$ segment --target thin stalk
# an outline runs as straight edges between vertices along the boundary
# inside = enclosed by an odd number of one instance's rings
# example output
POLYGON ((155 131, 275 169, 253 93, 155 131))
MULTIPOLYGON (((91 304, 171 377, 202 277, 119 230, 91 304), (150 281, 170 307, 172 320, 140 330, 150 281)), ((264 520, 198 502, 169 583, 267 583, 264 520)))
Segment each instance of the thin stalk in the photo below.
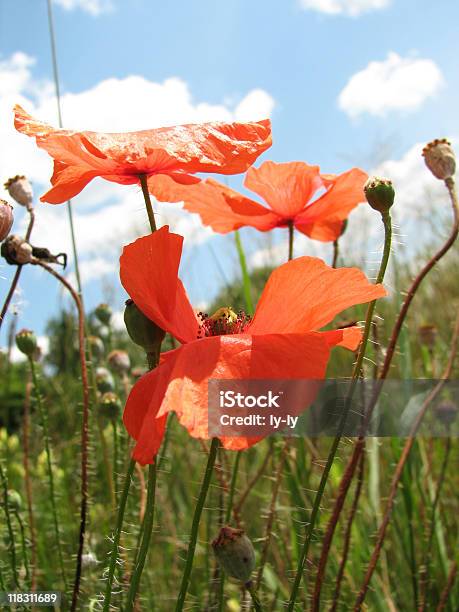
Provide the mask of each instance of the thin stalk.
POLYGON ((356 599, 354 606, 355 611, 360 610, 363 603, 380 555, 392 512, 399 483, 401 479, 405 465, 415 441, 415 437, 427 410, 430 405, 439 394, 450 376, 452 371, 458 346, 459 330, 459 314, 458 314, 452 339, 449 358, 445 371, 440 380, 424 401, 418 414, 410 430, 408 438, 404 446, 393 477, 386 505, 386 509, 378 532, 374 548, 363 582, 356 599))
POLYGON ((248 271, 246 259, 245 254, 240 236, 239 229, 234 232, 236 247, 239 259, 240 266, 242 275, 244 296, 246 307, 248 314, 252 315, 254 311, 253 302, 251 292, 251 283, 250 276, 248 271))
POLYGON ((458 565, 456 561, 454 561, 451 566, 448 576, 447 582, 443 591, 440 598, 440 601, 436 609, 436 612, 442 612, 445 608, 450 594, 456 578, 457 573, 458 565))
POLYGON ((115 501, 116 499, 118 491, 118 463, 119 447, 118 432, 117 423, 115 419, 112 421, 113 437, 113 479, 114 483, 115 501))
MULTIPOLYGON (((109 452, 106 441, 103 426, 100 418, 96 415, 97 426, 98 430, 100 443, 102 451, 102 455, 106 476, 109 493, 110 497, 110 501, 114 510, 116 509, 116 502, 115 487, 113 473, 115 466, 110 466, 109 452)), ((93 382, 93 389, 96 388, 93 382)))
POLYGON ((11 565, 14 585, 16 589, 20 590, 19 577, 17 567, 15 540, 11 519, 9 502, 7 477, 3 469, 3 467, 0 460, 0 476, 2 488, 3 500, 3 504, 8 534, 10 542, 9 549, 11 560, 11 565))
POLYGON ((268 449, 261 465, 255 474, 249 482, 234 508, 234 512, 236 516, 239 516, 242 508, 249 494, 254 487, 256 483, 263 475, 265 471, 273 452, 273 447, 271 444, 268 449))
POLYGON ((196 505, 193 518, 189 543, 187 553, 186 561, 179 594, 174 612, 182 612, 188 588, 193 562, 197 539, 200 521, 211 480, 213 469, 215 462, 219 445, 219 438, 213 438, 209 452, 207 463, 200 491, 196 505))
POLYGON ((338 239, 333 242, 333 253, 332 268, 337 268, 338 259, 339 255, 339 241, 338 239))
MULTIPOLYGON (((322 498, 331 468, 333 464, 351 406, 351 400, 359 378, 369 338, 376 303, 375 299, 368 306, 362 340, 353 372, 350 387, 342 413, 336 436, 333 441, 314 501, 309 524, 307 528, 306 536, 298 565, 287 608, 289 612, 293 612, 300 584, 302 579, 312 537, 318 517, 322 498)), ((384 250, 376 282, 381 283, 384 278, 388 263, 390 254, 392 230, 390 213, 382 214, 382 219, 385 231, 384 250)), ((318 569, 317 580, 317 600, 313 600, 313 609, 317 611, 320 601, 320 591, 327 558, 325 555, 318 569)), ((324 541, 324 548, 330 548, 331 542, 331 536, 329 541, 324 541)))
POLYGON ((156 464, 149 465, 147 502, 143 530, 143 535, 138 555, 132 575, 131 581, 127 596, 127 600, 125 608, 126 612, 131 612, 134 607, 140 580, 148 551, 153 527, 155 502, 156 481, 157 471, 156 464))
POLYGON ((252 603, 253 607, 256 612, 263 612, 263 609, 260 601, 256 592, 255 588, 252 583, 249 583, 245 585, 245 586, 250 594, 252 599, 252 603))
MULTIPOLYGON (((234 495, 236 489, 236 485, 239 467, 241 455, 241 451, 237 451, 233 466, 233 468, 228 498, 225 518, 225 522, 229 523, 233 511, 233 507, 234 495)), ((236 520, 238 523, 237 515, 236 520)))
POLYGON ((157 228, 150 196, 148 188, 147 176, 148 175, 144 174, 139 175, 139 179, 143 194, 148 217, 152 233, 156 231, 157 228))
POLYGON ((59 522, 57 509, 55 488, 49 432, 48 421, 48 414, 42 398, 35 364, 33 358, 29 357, 29 362, 35 394, 35 398, 38 411, 43 432, 43 438, 45 450, 50 498, 54 532, 61 575, 66 591, 67 589, 67 584, 61 544, 59 522))
POLYGON ((36 586, 37 560, 37 549, 35 523, 33 508, 33 503, 32 488, 30 474, 29 455, 30 457, 30 404, 32 384, 29 378, 26 383, 23 420, 23 455, 24 477, 28 514, 28 518, 30 534, 32 573, 31 582, 31 589, 35 590, 36 586))
POLYGON ((132 458, 129 463, 125 478, 123 489, 121 493, 115 527, 110 554, 110 559, 107 577, 107 581, 104 596, 103 612, 109 612, 111 605, 112 590, 118 558, 120 539, 129 490, 132 481, 132 477, 136 463, 132 458))
POLYGON ((288 221, 288 259, 289 261, 293 259, 294 247, 294 225, 292 221, 288 221))
POLYGON ((364 452, 365 442, 364 433, 369 422, 383 387, 383 383, 389 371, 402 327, 412 302, 421 284, 428 274, 454 244, 459 232, 459 208, 454 179, 449 179, 444 181, 451 200, 453 215, 453 225, 449 236, 445 242, 429 261, 425 265, 413 281, 407 293, 396 321, 391 338, 379 376, 379 383, 376 387, 366 412, 365 421, 362 428, 362 434, 358 439, 351 457, 346 467, 339 486, 338 493, 327 528, 324 540, 331 543, 336 526, 345 503, 346 497, 359 462, 360 455, 364 452))
POLYGON ((21 540, 22 553, 23 557, 23 562, 25 570, 25 577, 27 584, 30 584, 30 570, 27 551, 27 544, 25 534, 25 529, 24 524, 18 511, 15 509, 14 514, 20 528, 21 540))
POLYGON ((79 353, 83 399, 83 409, 81 431, 81 494, 79 540, 76 563, 75 576, 72 597, 71 612, 76 611, 80 588, 82 569, 82 559, 84 548, 86 529, 88 497, 89 423, 89 391, 85 344, 85 322, 83 306, 81 298, 64 277, 63 277, 47 264, 40 260, 35 259, 31 262, 42 267, 62 284, 70 294, 75 303, 78 314, 78 329, 79 353))
MULTIPOLYGON (((14 275, 7 295, 0 314, 0 329, 10 305, 12 299, 17 287, 21 274, 23 266, 18 264, 14 275)), ((25 240, 29 241, 34 224, 35 218, 35 214, 33 209, 31 206, 26 209, 29 215, 29 223, 26 231, 25 240)))

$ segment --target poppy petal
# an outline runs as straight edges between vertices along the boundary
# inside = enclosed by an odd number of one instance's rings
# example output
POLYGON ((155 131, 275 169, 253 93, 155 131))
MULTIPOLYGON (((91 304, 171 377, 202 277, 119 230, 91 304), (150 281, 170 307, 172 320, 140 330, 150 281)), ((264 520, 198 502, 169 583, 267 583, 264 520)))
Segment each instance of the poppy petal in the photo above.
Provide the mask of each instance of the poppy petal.
POLYGON ((174 202, 183 201, 185 209, 190 212, 199 214, 204 225, 211 226, 214 231, 221 233, 227 233, 245 226, 250 226, 262 231, 274 228, 278 222, 278 216, 261 205, 214 180, 210 179, 190 185, 178 185, 174 178, 164 175, 157 175, 150 178, 148 182, 150 191, 159 201, 174 202))
POLYGON ((352 210, 360 203, 365 201, 363 187, 369 175, 357 168, 355 168, 338 176, 324 175, 324 182, 327 186, 327 191, 295 218, 295 227, 301 232, 316 240, 329 241, 335 241, 340 235, 343 221, 347 218, 352 210))
POLYGON ((53 187, 40 198, 41 201, 53 204, 58 204, 73 197, 82 191, 82 190, 91 180, 97 176, 97 172, 92 171, 78 166, 70 166, 61 162, 54 161, 54 172, 51 181, 53 187))
POLYGON ((163 330, 170 333, 182 343, 190 342, 196 339, 199 325, 182 283, 178 277, 178 271, 182 249, 183 237, 169 232, 168 226, 164 226, 154 233, 139 239, 124 248, 120 260, 120 276, 123 286, 140 310, 163 330))
POLYGON ((281 266, 272 273, 259 300, 253 321, 248 330, 251 334, 278 333, 300 333, 318 329, 331 322, 338 313, 351 306, 368 302, 388 294, 383 286, 370 283, 362 272, 355 268, 344 268, 334 269, 325 264, 321 259, 310 257, 300 257, 281 266))
POLYGON ((358 348, 362 339, 362 330, 355 326, 345 328, 321 332, 323 334, 330 346, 337 346, 346 348, 352 351, 356 351, 358 348))
POLYGON ((315 192, 322 186, 322 180, 320 176, 318 166, 311 166, 303 162, 277 163, 268 161, 261 164, 258 169, 252 167, 248 170, 244 184, 249 189, 261 196, 271 208, 281 217, 285 219, 292 219, 302 211, 315 192))

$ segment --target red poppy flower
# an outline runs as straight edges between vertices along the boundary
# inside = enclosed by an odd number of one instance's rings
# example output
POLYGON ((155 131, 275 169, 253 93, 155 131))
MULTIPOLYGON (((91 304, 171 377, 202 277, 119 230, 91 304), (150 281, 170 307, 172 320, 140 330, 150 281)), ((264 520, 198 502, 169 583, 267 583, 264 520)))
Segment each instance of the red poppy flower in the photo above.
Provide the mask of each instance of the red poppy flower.
POLYGON ((250 123, 204 123, 162 128, 129 133, 102 133, 86 131, 80 132, 53 128, 27 114, 19 105, 15 106, 15 126, 18 131, 36 138, 37 145, 47 151, 54 160, 54 173, 51 179, 53 188, 41 197, 42 201, 55 204, 63 202, 76 195, 94 178, 99 176, 107 180, 122 184, 139 184, 139 174, 149 175, 166 174, 174 183, 187 184, 200 180, 193 176, 197 172, 208 172, 224 174, 235 174, 243 172, 272 144, 270 120, 250 123))
POLYGON ((269 208, 211 179, 191 185, 178 185, 165 176, 154 176, 149 181, 149 190, 158 200, 173 202, 183 201, 185 210, 200 214, 203 223, 219 233, 227 233, 245 226, 253 227, 261 231, 271 230, 275 227, 284 227, 292 223, 296 229, 314 239, 327 242, 336 240, 341 234, 343 222, 357 205, 365 200, 363 187, 369 175, 356 167, 340 175, 320 174, 319 166, 311 166, 302 162, 278 163, 266 161, 257 169, 252 167, 247 172, 244 185, 264 199, 269 208))
MULTIPOLYGON (((251 321, 242 314, 228 318, 222 324, 210 319, 199 320, 192 308, 178 274, 183 238, 173 233, 165 226, 153 234, 141 238, 124 248, 120 261, 120 273, 122 284, 132 299, 145 315, 181 342, 181 347, 163 354, 159 366, 138 380, 129 395, 124 414, 124 422, 129 433, 137 442, 133 456, 141 464, 151 463, 159 449, 164 431, 167 413, 173 410, 181 423, 193 437, 208 439, 207 406, 208 379, 323 379, 332 346, 337 345, 355 349, 360 341, 360 330, 352 328, 321 332, 316 331, 333 320, 338 313, 355 304, 364 303, 386 295, 384 287, 370 283, 360 270, 353 268, 332 269, 318 258, 300 257, 279 267, 270 276, 251 321)), ((245 449, 260 438, 227 437, 220 440, 224 447, 235 450, 245 449)))

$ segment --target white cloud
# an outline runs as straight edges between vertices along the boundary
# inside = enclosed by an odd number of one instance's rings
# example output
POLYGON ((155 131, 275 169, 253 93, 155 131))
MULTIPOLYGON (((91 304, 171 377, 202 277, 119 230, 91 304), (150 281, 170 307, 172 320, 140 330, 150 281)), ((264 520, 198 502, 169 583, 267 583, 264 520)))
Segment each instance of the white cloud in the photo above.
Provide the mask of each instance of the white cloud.
POLYGON ((433 60, 416 58, 403 58, 396 53, 390 52, 386 60, 380 62, 374 61, 369 63, 365 69, 353 75, 339 96, 338 103, 340 108, 352 117, 367 113, 378 116, 383 116, 390 110, 416 110, 426 99, 435 95, 444 83, 444 79, 440 70, 433 60))
POLYGON ((308 10, 313 10, 330 15, 338 15, 342 14, 354 17, 358 16, 363 13, 388 7, 392 0, 300 0, 301 7, 308 10))
MULTIPOLYGON (((129 76, 123 79, 111 78, 104 80, 87 90, 77 93, 67 92, 62 97, 64 124, 72 128, 105 131, 128 131, 191 122, 218 120, 226 121, 260 119, 271 115, 275 100, 266 92, 259 89, 251 90, 236 103, 211 104, 194 100, 186 82, 175 76, 157 84, 140 76, 129 76)), ((140 190, 134 186, 123 186, 96 179, 75 199, 73 208, 78 247, 82 262, 82 276, 87 282, 108 274, 117 266, 117 259, 122 245, 147 231, 147 219, 140 190)), ((56 102, 50 82, 37 82, 31 74, 35 59, 19 51, 0 63, 0 139, 2 143, 0 150, 0 197, 10 199, 1 187, 5 179, 16 174, 25 174, 32 180, 37 197, 48 188, 52 165, 48 155, 37 148, 34 141, 16 132, 13 125, 12 109, 15 103, 20 103, 30 113, 52 124, 56 124, 56 102)), ((71 252, 69 231, 65 205, 57 206, 38 204, 36 225, 34 229, 33 242, 57 252, 71 252)), ((170 222, 172 229, 184 235, 188 246, 198 245, 211 235, 210 229, 202 227, 198 217, 181 210, 181 206, 176 204, 156 205, 159 226, 170 222)), ((15 232, 25 224, 24 211, 17 205, 15 232)))
POLYGON ((94 16, 97 16, 103 13, 110 12, 113 8, 113 3, 109 0, 54 0, 55 4, 60 6, 65 9, 68 10, 80 9, 94 16))

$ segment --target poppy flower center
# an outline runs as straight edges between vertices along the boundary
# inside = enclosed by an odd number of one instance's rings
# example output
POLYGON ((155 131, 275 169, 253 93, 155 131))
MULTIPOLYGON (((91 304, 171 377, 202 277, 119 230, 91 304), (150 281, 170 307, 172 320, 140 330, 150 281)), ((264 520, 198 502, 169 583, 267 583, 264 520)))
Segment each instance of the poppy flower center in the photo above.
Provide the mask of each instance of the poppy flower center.
POLYGON ((214 314, 210 316, 201 312, 198 313, 198 318, 200 321, 200 326, 197 337, 200 338, 211 336, 215 336, 233 334, 243 333, 251 322, 251 317, 247 315, 244 311, 235 312, 229 307, 221 307, 214 314))

